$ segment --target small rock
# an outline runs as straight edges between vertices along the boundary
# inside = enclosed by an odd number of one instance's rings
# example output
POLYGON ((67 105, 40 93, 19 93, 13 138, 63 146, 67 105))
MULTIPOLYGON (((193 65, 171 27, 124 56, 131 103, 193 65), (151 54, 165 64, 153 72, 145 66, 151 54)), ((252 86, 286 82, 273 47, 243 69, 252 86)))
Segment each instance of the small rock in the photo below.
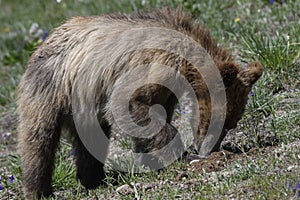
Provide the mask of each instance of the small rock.
POLYGON ((11 134, 10 132, 5 132, 3 135, 3 137, 8 138, 12 135, 11 134))
POLYGON ((149 190, 155 187, 155 184, 153 183, 149 183, 151 184, 144 185, 144 187, 142 187, 146 190, 149 190))
MULTIPOLYGON (((140 183, 136 183, 135 186, 137 188, 141 188, 142 186, 142 184, 140 183)), ((133 182, 132 184, 134 184, 133 182)))
POLYGON ((192 160, 189 164, 191 165, 201 161, 200 159, 194 159, 196 160, 192 160))
POLYGON ((236 135, 241 137, 244 133, 241 131, 239 132, 237 132, 236 135))
POLYGON ((188 174, 186 172, 183 172, 179 173, 176 177, 177 182, 178 181, 183 180, 187 178, 188 178, 188 174))
POLYGON ((122 195, 124 195, 133 194, 134 192, 132 188, 127 184, 126 184, 124 185, 123 185, 117 188, 116 191, 118 193, 122 195))
POLYGON ((298 167, 295 165, 291 165, 293 166, 289 166, 287 169, 288 172, 289 170, 289 172, 298 167))
POLYGON ((163 185, 163 181, 162 180, 158 182, 158 185, 163 185))
POLYGON ((197 154, 193 154, 193 153, 189 155, 186 157, 187 162, 190 162, 194 160, 202 160, 206 157, 202 156, 201 156, 197 154))

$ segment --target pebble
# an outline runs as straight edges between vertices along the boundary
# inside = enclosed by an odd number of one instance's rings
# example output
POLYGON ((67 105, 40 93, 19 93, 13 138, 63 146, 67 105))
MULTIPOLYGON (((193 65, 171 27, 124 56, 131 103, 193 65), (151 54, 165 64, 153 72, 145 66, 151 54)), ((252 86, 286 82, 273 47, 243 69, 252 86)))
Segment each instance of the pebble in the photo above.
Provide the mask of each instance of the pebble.
POLYGON ((189 164, 191 165, 201 161, 200 159, 194 159, 196 160, 192 160, 189 164))
POLYGON ((132 188, 127 184, 126 184, 124 185, 123 185, 117 188, 116 191, 118 193, 122 195, 124 195, 133 194, 134 192, 132 188))
POLYGON ((288 170, 289 172, 298 167, 297 165, 291 165, 293 166, 288 166, 287 168, 287 172, 288 170))
POLYGON ((8 138, 11 136, 11 132, 5 132, 3 135, 3 137, 8 138))
POLYGON ((177 181, 184 180, 187 178, 188 178, 188 174, 186 172, 183 172, 179 173, 176 177, 176 179, 177 181))

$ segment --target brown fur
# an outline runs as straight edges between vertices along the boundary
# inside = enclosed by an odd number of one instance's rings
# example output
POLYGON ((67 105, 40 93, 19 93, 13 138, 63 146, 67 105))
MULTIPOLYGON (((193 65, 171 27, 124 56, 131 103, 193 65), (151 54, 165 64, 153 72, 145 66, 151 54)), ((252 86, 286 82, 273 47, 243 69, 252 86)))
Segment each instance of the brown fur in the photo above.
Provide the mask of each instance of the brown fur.
MULTIPOLYGON (((228 130, 235 127, 238 121, 242 116, 250 89, 263 72, 260 64, 256 62, 250 64, 244 69, 240 68, 234 61, 231 55, 211 38, 209 32, 196 22, 188 15, 178 10, 174 11, 165 9, 146 13, 127 15, 116 14, 91 17, 76 17, 57 28, 49 37, 34 53, 29 60, 27 69, 21 80, 18 91, 19 137, 19 148, 22 159, 24 189, 26 198, 30 199, 34 196, 48 195, 52 194, 51 179, 54 166, 55 153, 58 147, 61 129, 65 128, 74 135, 74 145, 77 149, 76 154, 77 177, 87 189, 96 188, 104 178, 103 164, 98 161, 88 152, 79 139, 72 118, 72 89, 77 73, 85 67, 93 66, 93 60, 101 60, 103 55, 100 50, 96 52, 104 38, 108 38, 117 33, 132 27, 161 27, 176 30, 192 38, 201 45, 210 54, 221 73, 226 88, 227 102, 227 110, 224 128, 222 134, 214 148, 217 151, 228 130), (103 37, 97 37, 100 30, 103 37)), ((100 78, 101 86, 97 91, 97 105, 100 111, 98 114, 101 125, 107 136, 110 136, 110 127, 114 120, 109 115, 110 94, 119 75, 139 64, 147 64, 153 61, 170 66, 175 66, 177 56, 171 53, 154 49, 147 49, 134 52, 129 55, 128 60, 119 60, 100 72, 95 68, 88 69, 92 79, 100 78), (107 108, 106 112, 103 108, 107 108)), ((136 152, 148 152, 162 147, 166 144, 176 135, 177 131, 171 124, 172 116, 177 100, 169 90, 159 85, 152 84, 141 88, 135 92, 130 101, 132 119, 139 125, 147 124, 149 119, 148 112, 151 105, 159 103, 164 106, 167 112, 167 123, 160 133, 151 139, 142 140, 135 138, 135 146, 136 152)), ((192 86, 198 99, 200 110, 200 119, 199 130, 195 137, 195 147, 199 151, 203 138, 207 131, 211 116, 211 100, 207 88, 200 75, 194 67, 184 59, 179 60, 179 71, 189 82, 192 86)), ((164 79, 163 75, 158 75, 157 79, 164 79)))

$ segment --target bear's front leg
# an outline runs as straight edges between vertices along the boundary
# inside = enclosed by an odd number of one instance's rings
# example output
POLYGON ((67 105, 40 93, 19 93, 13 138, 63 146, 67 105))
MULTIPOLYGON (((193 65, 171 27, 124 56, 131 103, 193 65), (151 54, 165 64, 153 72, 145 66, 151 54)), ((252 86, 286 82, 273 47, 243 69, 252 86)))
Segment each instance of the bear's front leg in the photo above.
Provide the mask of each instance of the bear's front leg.
MULTIPOLYGON (((139 134, 132 137, 134 145, 134 149, 136 153, 142 153, 139 159, 139 164, 142 165, 147 166, 151 169, 159 169, 163 168, 166 164, 170 164, 180 158, 184 150, 184 146, 179 133, 178 133, 177 129, 170 124, 174 108, 177 102, 175 95, 169 95, 169 97, 164 97, 165 101, 161 102, 154 98, 158 91, 152 91, 148 88, 147 92, 148 95, 142 98, 141 97, 134 99, 130 102, 130 113, 133 120, 138 126, 143 127, 148 126, 151 122, 151 124, 155 124, 152 129, 148 129, 146 132, 150 133, 148 135, 144 132, 139 133, 139 134), (157 116, 150 118, 150 107, 156 104, 160 104, 165 111, 167 115, 164 119, 161 112, 152 109, 152 116, 157 116), (151 93, 155 95, 149 95, 151 93)), ((167 94, 165 93, 158 93, 161 94, 167 94)))
POLYGON ((166 123, 164 127, 154 136, 146 139, 142 138, 138 138, 134 137, 133 139, 134 145, 134 149, 136 153, 142 153, 139 161, 139 165, 148 167, 155 170, 160 169, 166 166, 179 159, 184 152, 184 146, 180 136, 176 128, 171 125, 166 123))

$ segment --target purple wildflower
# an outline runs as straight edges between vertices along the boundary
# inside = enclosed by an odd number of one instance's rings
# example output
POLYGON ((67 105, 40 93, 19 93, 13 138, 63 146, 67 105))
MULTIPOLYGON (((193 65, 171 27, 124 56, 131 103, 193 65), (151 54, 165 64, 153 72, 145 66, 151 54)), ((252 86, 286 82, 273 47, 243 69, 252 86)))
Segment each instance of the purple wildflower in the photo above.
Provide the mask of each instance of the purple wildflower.
POLYGON ((45 31, 42 36, 42 42, 44 42, 48 36, 49 35, 48 31, 45 31))
POLYGON ((9 175, 10 183, 13 183, 14 179, 15 179, 13 175, 11 175, 10 177, 9 175))
POLYGON ((292 191, 295 192, 296 191, 296 187, 292 187, 292 191))
POLYGON ((3 188, 3 187, 0 183, 0 190, 4 189, 3 188))
POLYGON ((252 97, 254 96, 254 92, 251 91, 250 94, 251 98, 252 97))
POLYGON ((276 1, 274 0, 270 0, 270 4, 273 5, 273 3, 276 1))
POLYGON ((297 197, 300 197, 300 182, 298 182, 296 186, 292 187, 292 191, 294 192, 297 192, 297 197))
POLYGON ((185 111, 182 109, 180 112, 181 115, 185 114, 185 111))
POLYGON ((182 110, 181 107, 178 103, 177 108, 178 112, 182 115, 186 113, 185 112, 183 108, 182 110))
POLYGON ((72 155, 76 155, 76 150, 77 149, 73 148, 71 153, 72 155))

